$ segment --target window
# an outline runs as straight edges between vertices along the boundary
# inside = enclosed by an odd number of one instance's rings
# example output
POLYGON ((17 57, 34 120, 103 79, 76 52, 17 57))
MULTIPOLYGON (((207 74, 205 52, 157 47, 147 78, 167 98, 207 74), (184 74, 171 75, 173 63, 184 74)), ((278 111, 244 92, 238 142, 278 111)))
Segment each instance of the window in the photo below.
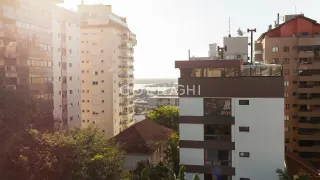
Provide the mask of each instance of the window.
POLYGON ((101 50, 101 53, 105 52, 103 51, 105 50, 101 50))
POLYGON ((284 46, 284 52, 289 52, 290 51, 290 47, 288 46, 284 46))
POLYGON ((101 73, 104 73, 104 70, 101 70, 101 73))
POLYGON ((94 122, 93 120, 93 124, 96 124, 95 120, 94 122))
POLYGON ((72 63, 69 63, 69 67, 72 67, 72 63))
POLYGON ((290 128, 286 127, 284 128, 285 132, 288 132, 290 130, 288 129, 290 128))
POLYGON ((72 115, 70 118, 70 121, 74 120, 73 119, 72 115))
POLYGON ((71 77, 70 75, 69 80, 72 81, 72 76, 71 77))
POLYGON ((104 63, 104 60, 101 60, 101 63, 104 63))
POLYGON ((292 73, 297 73, 297 69, 292 69, 292 73))
POLYGON ((82 110, 82 112, 85 112, 85 110, 82 110))
POLYGON ((289 86, 289 81, 284 81, 284 86, 289 86))
POLYGON ((293 96, 297 96, 297 92, 293 92, 292 95, 293 96))
POLYGON ((92 84, 94 85, 98 85, 98 81, 93 81, 92 84))
POLYGON ((294 108, 297 107, 297 104, 292 104, 293 109, 294 108))
POLYGON ((284 64, 289 64, 290 63, 290 59, 288 58, 284 58, 283 63, 284 64))
POLYGON ((85 91, 88 93, 89 93, 89 90, 85 91))
POLYGON ((296 46, 292 46, 292 50, 296 50, 296 46))
POLYGON ((290 105, 289 104, 285 104, 285 109, 290 109, 290 105))
POLYGON ((82 100, 83 104, 85 101, 86 100, 82 100))
POLYGON ((284 97, 287 98, 289 97, 289 93, 285 92, 287 93, 284 93, 284 97))
POLYGON ((69 50, 69 54, 72 54, 72 50, 70 48, 69 50))
POLYGON ((242 132, 249 132, 249 127, 245 126, 239 126, 239 131, 242 132))
POLYGON ((104 80, 101 80, 101 83, 104 83, 104 80))
POLYGON ((104 113, 104 110, 102 110, 102 113, 104 113))
POLYGON ((304 36, 308 36, 308 32, 302 32, 301 35, 304 36))
POLYGON ((99 72, 95 71, 95 75, 98 75, 98 73, 99 72))
POLYGON ((104 103, 104 100, 100 101, 103 103, 104 103))
POLYGON ((297 84, 297 81, 292 81, 293 84, 297 84))
POLYGON ((70 90, 70 94, 74 93, 72 92, 74 91, 70 90))
POLYGON ((61 91, 59 91, 59 95, 61 95, 61 91))
POLYGON ((70 103, 70 107, 73 107, 73 103, 70 103))
POLYGON ((284 116, 285 121, 286 120, 289 120, 290 119, 289 116, 285 115, 287 116, 284 116))
POLYGON ((249 105, 249 100, 239 100, 239 105, 249 105))
POLYGON ((250 157, 250 153, 248 152, 239 152, 239 156, 242 157, 250 157))
POLYGON ((288 69, 284 69, 283 73, 284 71, 284 75, 289 75, 289 70, 288 69))
POLYGON ((250 178, 241 178, 238 180, 250 180, 250 178))
POLYGON ((278 52, 279 51, 279 47, 272 47, 272 52, 278 52))
POLYGON ((104 93, 104 90, 102 90, 102 93, 104 93))

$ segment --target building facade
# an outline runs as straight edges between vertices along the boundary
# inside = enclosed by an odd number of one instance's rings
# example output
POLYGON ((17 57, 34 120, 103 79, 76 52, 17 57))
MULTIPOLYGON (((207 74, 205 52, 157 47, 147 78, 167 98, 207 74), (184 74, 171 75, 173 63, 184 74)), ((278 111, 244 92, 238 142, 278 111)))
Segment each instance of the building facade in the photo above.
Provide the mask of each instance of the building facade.
POLYGON ((0 85, 7 90, 14 90, 22 92, 32 96, 38 103, 40 109, 48 119, 45 123, 47 128, 53 128, 54 123, 52 115, 53 113, 53 63, 52 40, 52 6, 55 2, 51 0, 35 1, 37 0, 2 0, 0 3, 0 85))
POLYGON ((80 19, 78 13, 54 5, 52 11, 52 44, 53 66, 53 73, 54 99, 54 109, 53 113, 55 118, 61 122, 62 128, 73 127, 71 126, 80 127, 81 123, 80 117, 81 113, 80 101, 81 103, 80 84, 80 36, 80 19))
POLYGON ((255 44, 255 61, 278 64, 283 64, 284 83, 285 109, 284 121, 285 127, 285 141, 287 150, 297 154, 301 157, 310 162, 316 167, 320 168, 320 91, 320 59, 319 55, 320 41, 320 26, 317 22, 302 15, 296 15, 292 16, 286 16, 284 23, 262 34, 255 44))
POLYGON ((125 129, 134 123, 133 118, 134 111, 133 98, 133 82, 134 78, 133 74, 134 50, 133 48, 136 44, 136 37, 129 29, 125 18, 118 16, 113 13, 110 5, 85 5, 81 4, 78 8, 81 18, 81 97, 82 101, 81 108, 82 112, 81 117, 83 127, 93 124, 101 129, 107 137, 112 137, 125 129))
POLYGON ((180 69, 179 87, 180 114, 179 121, 180 143, 179 141, 180 159, 180 164, 186 166, 186 179, 190 180, 195 173, 199 174, 201 180, 213 180, 220 175, 222 180, 277 179, 275 169, 284 167, 284 131, 282 118, 284 117, 283 79, 281 71, 281 66, 273 65, 264 65, 258 66, 242 65, 242 60, 220 60, 216 61, 204 60, 193 61, 176 61, 176 68, 180 69))
POLYGON ((150 108, 155 108, 159 106, 172 106, 179 107, 179 97, 177 96, 153 96, 155 97, 150 97, 148 100, 149 109, 150 108))

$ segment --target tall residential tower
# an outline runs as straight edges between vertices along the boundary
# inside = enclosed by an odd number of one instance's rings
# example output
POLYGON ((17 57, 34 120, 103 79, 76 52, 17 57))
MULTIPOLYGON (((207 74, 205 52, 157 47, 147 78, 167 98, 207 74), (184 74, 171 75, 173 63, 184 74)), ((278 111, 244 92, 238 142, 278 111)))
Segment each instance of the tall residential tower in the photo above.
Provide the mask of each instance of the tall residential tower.
POLYGON ((129 29, 125 18, 119 16, 114 14, 110 5, 85 5, 81 4, 78 8, 81 18, 81 91, 82 102, 81 107, 82 113, 81 115, 83 127, 93 124, 98 127, 108 137, 112 137, 133 124, 133 116, 134 112, 133 101, 133 82, 134 78, 133 73, 134 50, 133 48, 137 43, 135 35, 129 29))
POLYGON ((255 61, 278 64, 283 64, 284 83, 285 109, 284 121, 285 129, 285 141, 287 150, 297 154, 320 169, 320 59, 319 55, 320 45, 320 24, 313 20, 302 15, 285 16, 285 22, 262 34, 256 42, 255 47, 255 61))

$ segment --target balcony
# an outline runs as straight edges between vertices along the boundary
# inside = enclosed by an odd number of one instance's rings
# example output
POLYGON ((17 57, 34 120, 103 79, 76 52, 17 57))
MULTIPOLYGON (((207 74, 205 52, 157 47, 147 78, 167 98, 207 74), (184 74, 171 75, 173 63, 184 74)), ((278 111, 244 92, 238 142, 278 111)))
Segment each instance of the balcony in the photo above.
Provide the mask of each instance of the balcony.
POLYGON ((314 135, 298 135, 298 139, 301 140, 312 140, 319 141, 320 139, 320 135, 319 134, 317 135, 312 134, 314 135))
POLYGON ((305 109, 299 109, 298 112, 298 116, 303 117, 320 117, 320 112, 319 110, 305 109))
POLYGON ((318 81, 320 79, 320 75, 314 74, 316 75, 312 75, 311 73, 310 73, 303 75, 299 74, 299 81, 318 81))
POLYGON ((299 146, 298 151, 301 152, 320 152, 320 146, 299 146))
POLYGON ((121 120, 120 123, 121 125, 125 125, 128 124, 128 120, 121 120))
MULTIPOLYGON (((320 105, 320 99, 314 98, 302 98, 304 99, 300 98, 298 100, 298 104, 303 105, 320 105)), ((300 94, 300 91, 299 92, 300 94)))

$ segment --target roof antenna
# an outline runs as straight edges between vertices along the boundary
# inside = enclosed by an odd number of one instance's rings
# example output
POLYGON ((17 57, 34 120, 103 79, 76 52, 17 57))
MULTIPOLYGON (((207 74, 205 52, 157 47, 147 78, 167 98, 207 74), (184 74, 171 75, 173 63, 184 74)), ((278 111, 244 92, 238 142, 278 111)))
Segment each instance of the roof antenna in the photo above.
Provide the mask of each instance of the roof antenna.
POLYGON ((297 13, 297 9, 295 5, 295 15, 297 13))
POLYGON ((229 22, 228 20, 229 26, 229 33, 228 37, 231 37, 230 28, 231 24, 230 26, 230 15, 229 18, 229 22))

